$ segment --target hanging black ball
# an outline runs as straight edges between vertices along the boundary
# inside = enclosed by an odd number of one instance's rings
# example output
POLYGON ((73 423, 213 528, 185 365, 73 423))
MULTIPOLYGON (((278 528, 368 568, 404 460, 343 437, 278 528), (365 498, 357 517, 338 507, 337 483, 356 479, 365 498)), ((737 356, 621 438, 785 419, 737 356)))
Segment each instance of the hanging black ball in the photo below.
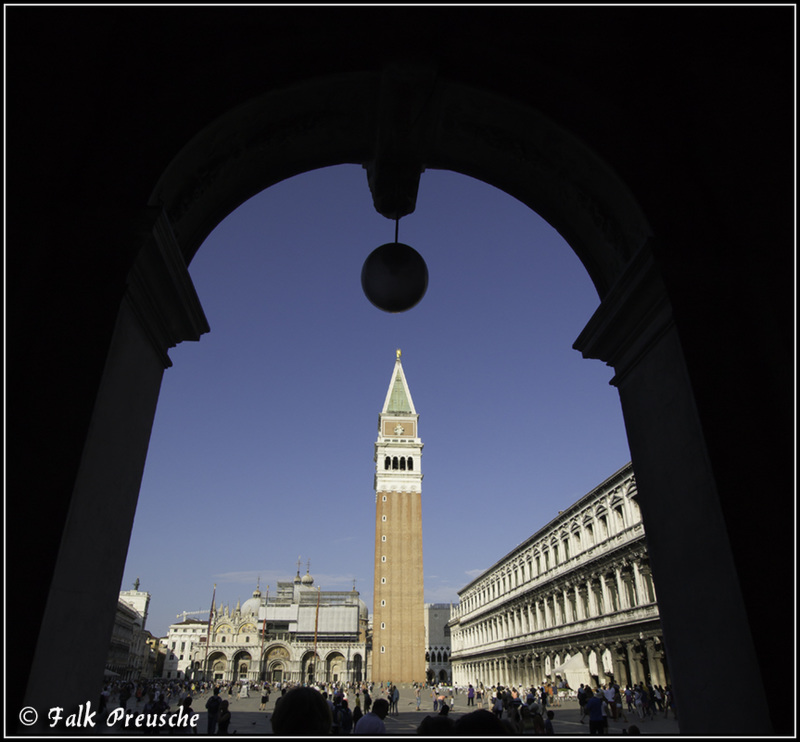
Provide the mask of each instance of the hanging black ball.
POLYGON ((378 308, 386 312, 397 313, 405 311, 415 306, 425 295, 428 284, 428 271, 425 261, 415 249, 402 243, 395 242, 382 245, 374 250, 365 260, 361 274, 362 288, 369 301, 378 308))

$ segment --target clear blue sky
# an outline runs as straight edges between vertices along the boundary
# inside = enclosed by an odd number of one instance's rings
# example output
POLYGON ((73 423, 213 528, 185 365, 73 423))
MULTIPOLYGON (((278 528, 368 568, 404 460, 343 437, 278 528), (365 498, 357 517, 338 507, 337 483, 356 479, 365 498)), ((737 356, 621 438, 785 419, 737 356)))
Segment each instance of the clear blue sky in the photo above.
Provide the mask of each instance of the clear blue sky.
POLYGON ((583 359, 571 346, 600 302, 585 269, 563 239, 535 213, 500 190, 457 173, 429 170, 422 174, 416 211, 400 221, 398 238, 423 254, 431 274, 426 297, 407 313, 387 314, 370 305, 360 288, 360 267, 374 247, 394 240, 394 222, 375 213, 363 168, 351 164, 306 173, 273 186, 239 207, 207 238, 189 268, 212 331, 195 343, 183 343, 169 352, 174 365, 165 372, 121 590, 130 589, 136 577, 152 596, 147 627, 161 637, 181 611, 208 610, 215 582, 217 601, 233 605, 250 597, 260 575, 262 590, 295 576, 299 556, 323 590, 357 589, 371 609, 374 547, 374 449, 378 420, 398 349, 418 414, 422 441, 425 602, 457 602, 457 591, 630 460, 613 371, 601 362, 583 359))

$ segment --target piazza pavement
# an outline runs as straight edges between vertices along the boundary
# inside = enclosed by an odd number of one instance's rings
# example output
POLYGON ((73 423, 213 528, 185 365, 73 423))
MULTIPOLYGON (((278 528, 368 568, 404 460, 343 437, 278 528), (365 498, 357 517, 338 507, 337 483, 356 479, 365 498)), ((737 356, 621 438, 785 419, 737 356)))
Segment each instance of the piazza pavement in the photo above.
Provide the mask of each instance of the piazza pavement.
MULTIPOLYGON (((251 691, 249 699, 222 694, 223 699, 230 699, 231 721, 228 734, 245 735, 269 735, 273 733, 269 719, 274 709, 275 700, 280 694, 272 693, 265 712, 260 710, 260 692, 251 691)), ((423 691, 420 711, 416 711, 413 688, 401 687, 398 715, 388 715, 385 721, 387 733, 393 735, 416 736, 417 727, 427 714, 434 714, 429 689, 423 691)), ((655 714, 655 719, 638 720, 635 713, 626 713, 628 721, 616 721, 609 718, 608 735, 622 735, 632 723, 637 725, 641 733, 648 736, 666 736, 679 734, 678 722, 671 716, 664 720, 663 712, 655 714)), ((551 707, 555 714, 553 723, 555 735, 576 736, 589 734, 588 718, 580 724, 580 710, 576 699, 563 700, 561 706, 551 707)), ((195 712, 199 713, 198 734, 205 735, 207 727, 205 704, 209 697, 207 693, 195 698, 192 705, 195 712)), ((467 698, 463 691, 456 695, 455 705, 449 715, 455 720, 464 714, 476 709, 467 706, 467 698)), ((171 704, 171 710, 177 710, 178 703, 171 704)), ((372 700, 380 697, 377 688, 372 700)), ((135 711, 140 712, 144 704, 139 704, 135 711)), ((111 734, 115 734, 115 730, 106 730, 111 734)))

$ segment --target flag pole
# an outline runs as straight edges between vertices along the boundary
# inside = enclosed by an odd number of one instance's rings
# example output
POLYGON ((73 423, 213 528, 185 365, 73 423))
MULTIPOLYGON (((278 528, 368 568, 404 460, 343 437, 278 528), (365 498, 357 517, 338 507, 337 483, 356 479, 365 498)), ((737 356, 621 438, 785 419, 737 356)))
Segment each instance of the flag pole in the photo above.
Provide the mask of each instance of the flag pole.
POLYGON ((317 600, 316 613, 315 625, 314 640, 314 658, 315 676, 314 680, 317 680, 318 663, 317 650, 318 626, 319 617, 320 597, 320 586, 317 586, 318 596, 317 600))
POLYGON ((267 680, 267 674, 265 665, 264 650, 264 645, 266 636, 267 620, 268 597, 269 593, 269 585, 267 585, 265 604, 264 618, 262 630, 261 645, 261 661, 263 673, 263 679, 265 683, 267 680))
POLYGON ((215 583, 212 595, 212 602, 209 614, 206 642, 205 656, 204 661, 204 679, 208 672, 208 668, 207 664, 211 629, 215 604, 215 595, 216 585, 215 583))

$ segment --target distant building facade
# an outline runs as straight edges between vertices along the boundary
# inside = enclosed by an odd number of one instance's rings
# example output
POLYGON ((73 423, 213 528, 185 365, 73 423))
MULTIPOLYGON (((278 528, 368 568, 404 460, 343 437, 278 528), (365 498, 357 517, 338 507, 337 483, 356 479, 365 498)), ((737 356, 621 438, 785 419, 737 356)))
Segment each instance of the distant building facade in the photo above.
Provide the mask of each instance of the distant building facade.
POLYGON ((453 607, 450 603, 429 603, 424 605, 426 648, 425 655, 426 677, 427 682, 431 684, 439 683, 452 684, 451 657, 451 630, 449 624, 453 607))
POLYGON ((132 590, 120 591, 105 670, 107 677, 117 679, 136 681, 153 676, 155 659, 148 639, 152 636, 145 628, 151 595, 147 592, 139 590, 139 580, 137 579, 132 590))
POLYGON ((581 683, 596 685, 612 680, 622 685, 648 680, 661 686, 669 682, 654 582, 651 574, 633 469, 629 463, 459 591, 460 604, 454 606, 451 624, 453 681, 458 685, 477 684, 529 685, 565 680, 575 689, 581 683))
POLYGON ((294 581, 278 582, 276 591, 262 594, 258 586, 251 598, 233 608, 213 605, 210 630, 208 622, 189 619, 170 626, 167 645, 175 660, 168 655, 164 668, 166 677, 210 678, 218 681, 267 680, 274 682, 358 682, 366 679, 367 653, 368 608, 356 591, 321 591, 314 587, 313 577, 307 572, 301 579, 299 569, 294 581))

